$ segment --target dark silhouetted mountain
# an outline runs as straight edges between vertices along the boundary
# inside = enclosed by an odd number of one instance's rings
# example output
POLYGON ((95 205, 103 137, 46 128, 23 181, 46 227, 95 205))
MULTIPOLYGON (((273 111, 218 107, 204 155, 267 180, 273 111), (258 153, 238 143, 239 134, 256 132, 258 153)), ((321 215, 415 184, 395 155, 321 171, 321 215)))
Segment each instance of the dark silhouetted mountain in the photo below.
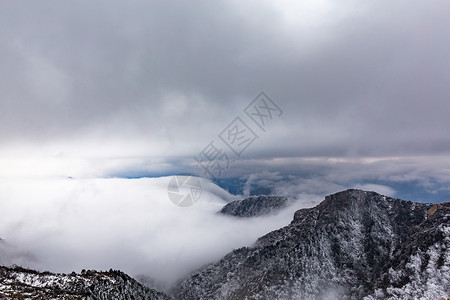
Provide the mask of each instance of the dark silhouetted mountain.
POLYGON ((258 196, 254 196, 248 197, 242 200, 238 200, 228 203, 218 212, 222 214, 240 217, 252 217, 264 215, 275 212, 287 206, 288 201, 288 197, 278 196, 271 196, 262 195, 258 196))
POLYGON ((80 274, 73 273, 69 274, 55 274, 47 272, 39 272, 18 267, 12 268, 0 267, 0 299, 106 299, 135 299, 166 300, 171 298, 161 293, 140 284, 135 280, 124 273, 120 271, 111 270, 107 272, 89 271, 84 271, 80 274))
POLYGON ((450 204, 430 205, 386 197, 376 193, 357 190, 349 190, 329 196, 314 208, 297 210, 290 225, 270 233, 258 239, 254 246, 241 248, 233 251, 217 262, 206 266, 180 282, 172 291, 176 299, 371 299, 439 299, 450 296, 450 204))

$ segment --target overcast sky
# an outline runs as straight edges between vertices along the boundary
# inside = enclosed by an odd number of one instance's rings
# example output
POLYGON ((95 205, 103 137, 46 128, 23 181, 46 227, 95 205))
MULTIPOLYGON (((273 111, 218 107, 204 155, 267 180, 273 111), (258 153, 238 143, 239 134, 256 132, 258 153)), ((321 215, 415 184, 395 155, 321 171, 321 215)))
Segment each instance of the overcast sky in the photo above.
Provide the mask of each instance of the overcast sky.
POLYGON ((2 177, 35 175, 50 176, 94 177, 152 175, 192 172, 193 158, 213 140, 236 161, 229 171, 230 175, 266 170, 299 173, 319 159, 311 173, 339 166, 355 180, 394 175, 436 178, 445 183, 450 181, 449 139, 450 25, 448 1, 344 1, 340 3, 314 0, 300 1, 3 1, 0 6, 0 155, 2 177), (217 137, 235 117, 240 117, 259 137, 238 157, 217 137), (284 111, 281 116, 274 117, 263 132, 242 111, 262 90, 284 111))

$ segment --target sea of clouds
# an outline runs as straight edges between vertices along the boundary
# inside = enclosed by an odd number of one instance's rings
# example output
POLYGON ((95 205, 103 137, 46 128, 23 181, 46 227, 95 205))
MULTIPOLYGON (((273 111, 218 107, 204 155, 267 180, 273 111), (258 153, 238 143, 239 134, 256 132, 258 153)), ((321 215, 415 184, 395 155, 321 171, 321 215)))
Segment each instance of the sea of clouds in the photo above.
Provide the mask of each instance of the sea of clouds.
POLYGON ((171 177, 127 179, 119 178, 99 178, 89 179, 55 178, 3 180, 0 185, 0 210, 2 214, 0 221, 0 230, 3 240, 0 246, 0 265, 16 264, 31 268, 56 272, 78 272, 84 269, 120 269, 134 276, 142 276, 150 283, 160 288, 168 288, 177 280, 203 265, 217 260, 235 248, 252 245, 258 237, 289 224, 295 210, 312 205, 321 199, 309 197, 307 201, 298 201, 279 213, 271 216, 242 219, 216 214, 227 202, 243 197, 230 194, 207 179, 201 179, 203 189, 200 201, 192 207, 178 207, 168 198, 167 187, 171 177))

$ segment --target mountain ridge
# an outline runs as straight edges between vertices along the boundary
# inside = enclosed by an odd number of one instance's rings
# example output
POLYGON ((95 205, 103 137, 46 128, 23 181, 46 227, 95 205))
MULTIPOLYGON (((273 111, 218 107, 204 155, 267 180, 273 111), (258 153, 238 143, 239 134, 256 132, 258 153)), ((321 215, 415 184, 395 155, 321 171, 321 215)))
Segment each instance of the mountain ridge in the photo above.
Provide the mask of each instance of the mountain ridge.
POLYGON ((270 214, 275 213, 284 208, 288 206, 288 198, 284 196, 264 195, 259 195, 257 196, 250 196, 240 200, 236 200, 229 203, 224 206, 219 212, 220 214, 233 216, 238 217, 254 217, 266 215, 270 214))
POLYGON ((235 249, 219 260, 203 267, 179 281, 168 294, 162 293, 141 284, 121 271, 83 271, 79 274, 56 274, 31 270, 18 267, 0 267, 0 298, 77 299, 153 299, 157 300, 224 299, 230 300, 247 299, 363 299, 367 300, 382 299, 439 299, 450 296, 450 203, 432 204, 419 203, 388 197, 372 192, 351 189, 327 196, 315 207, 296 210, 289 225, 270 232, 258 238, 252 246, 235 249))
POLYGON ((126 274, 118 270, 101 271, 85 270, 78 274, 74 272, 67 274, 57 274, 49 272, 41 272, 16 266, 10 267, 0 266, 0 299, 84 299, 82 300, 132 299, 170 300, 171 298, 163 293, 142 285, 126 274))
POLYGON ((388 197, 372 192, 357 190, 348 190, 328 196, 317 207, 298 210, 289 225, 260 237, 252 247, 246 247, 234 250, 219 261, 205 267, 178 283, 173 292, 177 299, 326 299, 330 297, 341 299, 373 299, 384 298, 397 299, 405 296, 414 298, 445 297, 450 293, 450 287, 446 286, 450 279, 447 274, 450 267, 450 230, 448 225, 449 211, 445 203, 440 205, 433 214, 428 217, 427 213, 433 206, 388 197), (437 275, 429 274, 420 270, 425 268, 432 269, 437 275), (425 265, 416 270, 414 265, 418 261, 425 265))

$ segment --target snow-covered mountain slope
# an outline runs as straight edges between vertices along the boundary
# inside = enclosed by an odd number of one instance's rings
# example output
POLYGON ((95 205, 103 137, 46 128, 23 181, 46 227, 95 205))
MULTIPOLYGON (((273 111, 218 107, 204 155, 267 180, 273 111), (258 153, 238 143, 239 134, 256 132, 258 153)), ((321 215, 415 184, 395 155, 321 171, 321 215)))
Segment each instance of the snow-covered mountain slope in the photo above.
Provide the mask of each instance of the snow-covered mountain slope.
POLYGON ((88 271, 84 271, 80 274, 55 274, 47 272, 39 272, 17 267, 15 268, 0 267, 0 299, 106 299, 135 299, 166 300, 170 298, 164 294, 144 286, 122 272, 111 270, 107 272, 88 271))
POLYGON ((260 216, 276 212, 281 209, 286 207, 288 203, 288 198, 281 196, 275 196, 262 195, 258 196, 252 196, 245 198, 241 200, 236 200, 225 205, 219 212, 220 213, 225 215, 229 215, 239 217, 251 217, 260 216))
POLYGON ((357 190, 348 190, 327 197, 323 202, 314 208, 297 210, 290 225, 263 236, 251 247, 240 248, 230 253, 218 262, 208 265, 181 281, 173 291, 176 299, 437 299, 450 296, 450 204, 429 205, 385 197, 376 193, 357 190))
POLYGON ((210 264, 180 281, 171 292, 172 298, 145 286, 120 271, 84 271, 80 274, 63 274, 43 273, 21 268, 0 267, 0 299, 217 299, 366 299, 439 299, 450 296, 450 203, 431 205, 390 198, 376 193, 357 190, 349 190, 326 197, 317 207, 297 210, 290 225, 273 231, 258 239, 252 247, 245 247, 233 251, 215 263, 210 264))

